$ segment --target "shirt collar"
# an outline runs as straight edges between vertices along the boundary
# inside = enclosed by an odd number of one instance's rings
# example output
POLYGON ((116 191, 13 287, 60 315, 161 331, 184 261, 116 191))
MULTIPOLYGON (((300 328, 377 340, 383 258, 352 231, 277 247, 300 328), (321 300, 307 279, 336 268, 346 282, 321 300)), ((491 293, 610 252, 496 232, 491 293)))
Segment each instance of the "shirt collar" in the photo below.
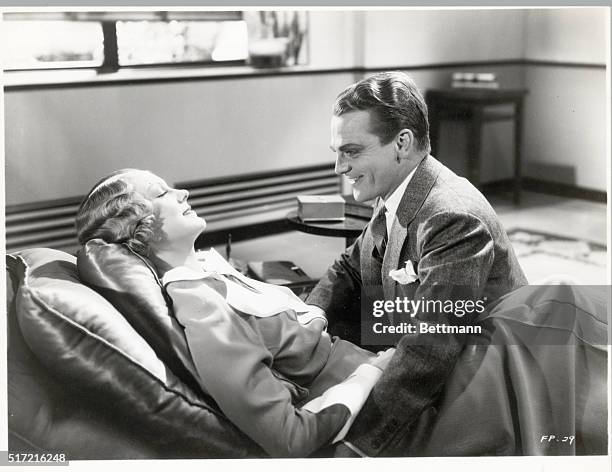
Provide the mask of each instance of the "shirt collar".
POLYGON ((402 182, 392 193, 384 202, 384 204, 387 210, 387 213, 389 216, 397 214, 396 213, 402 198, 410 181, 415 173, 418 166, 416 166, 407 176, 402 182))
POLYGON ((171 282, 185 280, 195 280, 202 279, 220 274, 234 273, 235 269, 213 248, 208 250, 199 252, 198 259, 201 265, 201 270, 196 270, 186 266, 180 266, 173 268, 166 272, 162 278, 162 285, 165 286, 171 282))
POLYGON ((191 268, 184 266, 180 266, 171 269, 165 273, 161 280, 164 287, 170 283, 170 282, 203 279, 211 276, 211 273, 207 273, 203 271, 197 271, 191 268))

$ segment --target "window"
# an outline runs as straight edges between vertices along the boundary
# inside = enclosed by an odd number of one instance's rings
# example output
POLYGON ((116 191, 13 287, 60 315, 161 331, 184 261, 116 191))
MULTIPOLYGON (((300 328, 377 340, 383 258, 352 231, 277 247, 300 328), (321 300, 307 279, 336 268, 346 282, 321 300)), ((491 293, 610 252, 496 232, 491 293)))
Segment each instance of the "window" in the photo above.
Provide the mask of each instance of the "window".
POLYGON ((163 65, 241 65, 249 62, 257 66, 254 57, 255 52, 278 44, 283 50, 280 65, 292 65, 305 62, 307 17, 305 12, 205 11, 183 12, 176 11, 156 12, 151 11, 133 12, 73 12, 5 13, 0 39, 6 44, 3 64, 4 70, 25 70, 87 68, 95 68, 100 72, 112 72, 124 67, 147 67, 163 65))
POLYGON ((98 67, 102 65, 104 59, 103 36, 101 24, 94 22, 79 22, 54 20, 52 21, 5 21, 2 25, 2 32, 1 41, 5 45, 3 62, 6 69, 38 69, 84 67, 98 67))
POLYGON ((168 22, 156 21, 118 21, 116 27, 118 50, 118 61, 120 66, 168 63, 178 63, 238 61, 245 61, 248 57, 248 38, 246 25, 245 21, 179 21, 173 20, 168 22))
POLYGON ((248 56, 248 40, 247 27, 241 12, 206 11, 192 12, 83 12, 61 13, 5 13, 2 35, 4 44, 10 44, 3 61, 5 70, 22 70, 83 67, 96 67, 101 72, 116 71, 122 66, 142 66, 166 64, 222 64, 235 63, 244 64, 248 56))

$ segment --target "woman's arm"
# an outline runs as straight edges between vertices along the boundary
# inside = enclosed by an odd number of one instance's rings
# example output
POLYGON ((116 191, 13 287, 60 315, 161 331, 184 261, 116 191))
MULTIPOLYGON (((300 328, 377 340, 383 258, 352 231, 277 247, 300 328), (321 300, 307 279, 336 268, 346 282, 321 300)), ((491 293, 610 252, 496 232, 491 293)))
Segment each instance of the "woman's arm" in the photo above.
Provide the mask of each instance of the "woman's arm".
MULTIPOLYGON (((230 309, 223 297, 201 280, 170 282, 167 289, 174 303, 175 314, 184 328, 190 350, 203 387, 209 392, 227 417, 272 456, 293 457, 304 457, 332 441, 355 413, 355 405, 341 398, 332 400, 316 411, 295 408, 292 403, 291 392, 272 372, 273 357, 249 325, 230 309)), ((359 397, 367 396, 374 382, 370 380, 354 388, 359 392, 359 397)))

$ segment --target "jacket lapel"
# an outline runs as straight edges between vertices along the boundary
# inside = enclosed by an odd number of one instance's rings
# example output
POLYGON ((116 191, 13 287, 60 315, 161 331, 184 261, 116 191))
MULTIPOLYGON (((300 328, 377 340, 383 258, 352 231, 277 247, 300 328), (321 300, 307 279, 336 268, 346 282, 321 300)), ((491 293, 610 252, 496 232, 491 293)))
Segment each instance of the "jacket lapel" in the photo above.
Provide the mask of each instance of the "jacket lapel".
MULTIPOLYGON (((361 248, 360 259, 362 262, 362 285, 365 287, 370 287, 380 283, 376 273, 378 264, 374 264, 373 258, 374 242, 371 227, 372 220, 369 221, 368 227, 364 235, 361 248)), ((382 199, 378 198, 375 205, 372 218, 375 218, 384 203, 382 199)))
MULTIPOLYGON (((383 261, 382 270, 383 291, 386 300, 394 299, 395 295, 395 282, 389 275, 390 271, 400 268, 400 258, 403 247, 408 235, 408 226, 424 203, 442 168, 441 164, 431 156, 427 156, 422 160, 409 183, 402 198, 393 222, 391 232, 388 236, 388 242, 383 261)), ((401 261, 402 268, 405 261, 401 261)), ((370 241, 371 247, 374 242, 370 241)), ((370 233, 370 240, 373 240, 370 233)))

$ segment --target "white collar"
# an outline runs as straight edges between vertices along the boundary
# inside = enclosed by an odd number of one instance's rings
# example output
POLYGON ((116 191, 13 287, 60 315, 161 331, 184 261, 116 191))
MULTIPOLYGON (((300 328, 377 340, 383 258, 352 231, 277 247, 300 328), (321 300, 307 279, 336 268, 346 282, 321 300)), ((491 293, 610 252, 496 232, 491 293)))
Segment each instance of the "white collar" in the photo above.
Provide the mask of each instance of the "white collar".
POLYGON ((221 280, 225 285, 226 289, 225 298, 227 303, 238 311, 259 317, 267 317, 292 309, 299 313, 309 312, 308 306, 288 288, 269 284, 254 280, 244 276, 234 269, 218 252, 212 248, 208 251, 199 252, 199 259, 202 264, 202 270, 195 269, 184 266, 175 267, 164 274, 162 281, 164 288, 172 282, 181 281, 199 280, 210 278, 221 280), (245 289, 244 284, 256 289, 257 294, 245 289), (230 276, 242 280, 242 284, 233 280, 228 284, 230 276))
POLYGON ((191 268, 184 266, 180 266, 171 269, 165 273, 161 280, 164 287, 170 283, 176 281, 193 280, 197 280, 207 278, 212 276, 212 273, 207 273, 203 271, 197 271, 191 268))
POLYGON ((197 270, 184 266, 178 266, 166 272, 162 278, 162 285, 165 286, 172 281, 189 280, 196 280, 211 277, 215 278, 215 274, 239 274, 213 247, 206 251, 200 251, 196 254, 201 265, 201 270, 197 270))
POLYGON ((387 220, 392 219, 395 215, 408 185, 414 174, 418 166, 418 164, 407 176, 402 182, 392 193, 384 202, 384 204, 387 210, 387 220))

